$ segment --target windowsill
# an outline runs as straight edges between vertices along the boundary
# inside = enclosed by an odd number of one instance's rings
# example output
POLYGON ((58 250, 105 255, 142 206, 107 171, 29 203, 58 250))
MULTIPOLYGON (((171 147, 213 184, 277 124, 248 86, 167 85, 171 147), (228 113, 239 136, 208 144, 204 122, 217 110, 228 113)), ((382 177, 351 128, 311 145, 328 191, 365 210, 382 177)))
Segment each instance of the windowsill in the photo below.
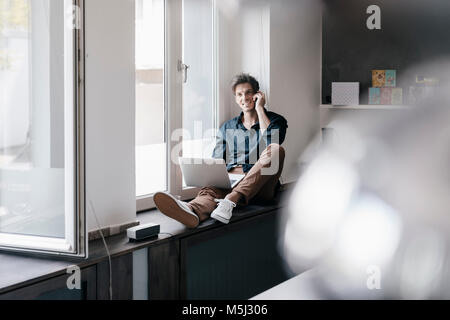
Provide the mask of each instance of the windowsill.
MULTIPOLYGON (((48 258, 5 252, 0 252, 0 290, 0 294, 33 284, 48 279, 65 274, 68 267, 75 265, 83 268, 97 264, 107 258, 106 252, 102 240, 100 239, 89 242, 89 258, 85 260, 72 260, 52 257, 48 258)), ((125 233, 106 238, 107 243, 111 256, 119 256, 127 254, 137 250, 161 244, 174 239, 178 239, 190 236, 208 230, 224 227, 225 225, 212 219, 208 219, 202 223, 195 229, 189 229, 180 223, 164 215, 155 209, 149 211, 140 213, 137 217, 141 224, 150 223, 156 223, 160 224, 160 235, 156 238, 150 240, 138 242, 130 242, 125 233)), ((230 224, 262 214, 272 212, 284 206, 285 200, 290 190, 280 192, 277 198, 277 202, 269 205, 251 205, 241 208, 237 208, 232 217, 230 224)))

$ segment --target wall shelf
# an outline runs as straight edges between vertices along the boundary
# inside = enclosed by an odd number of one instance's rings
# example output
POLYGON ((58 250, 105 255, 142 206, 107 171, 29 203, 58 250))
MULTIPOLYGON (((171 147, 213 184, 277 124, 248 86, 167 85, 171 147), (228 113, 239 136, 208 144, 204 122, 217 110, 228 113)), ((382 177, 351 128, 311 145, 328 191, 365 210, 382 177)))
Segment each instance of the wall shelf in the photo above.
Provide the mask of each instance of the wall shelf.
POLYGON ((411 106, 401 105, 361 105, 341 106, 337 106, 329 104, 323 104, 319 106, 322 109, 343 110, 400 110, 411 109, 411 106))

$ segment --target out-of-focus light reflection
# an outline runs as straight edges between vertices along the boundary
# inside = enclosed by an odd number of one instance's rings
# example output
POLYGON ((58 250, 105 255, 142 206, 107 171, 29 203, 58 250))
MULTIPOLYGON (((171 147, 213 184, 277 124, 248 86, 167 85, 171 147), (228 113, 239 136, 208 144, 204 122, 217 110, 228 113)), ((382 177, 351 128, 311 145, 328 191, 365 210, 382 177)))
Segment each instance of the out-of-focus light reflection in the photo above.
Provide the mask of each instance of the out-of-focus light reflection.
POLYGON ((436 299, 450 299, 450 217, 448 213, 450 202, 450 62, 443 60, 410 70, 404 74, 428 74, 439 79, 440 86, 434 89, 434 95, 424 97, 414 107, 397 110, 342 113, 331 121, 330 126, 334 129, 333 140, 325 143, 315 153, 305 171, 291 195, 288 208, 285 212, 281 239, 282 249, 286 262, 293 272, 298 274, 308 269, 315 269, 315 283, 325 297, 366 299, 436 299))
POLYGON ((360 195, 349 207, 347 213, 340 223, 333 247, 327 252, 327 256, 324 260, 322 273, 328 276, 321 281, 331 288, 333 295, 339 295, 340 291, 353 293, 358 298, 368 298, 369 291, 367 287, 368 269, 373 267, 383 271, 388 265, 398 246, 401 235, 401 222, 397 213, 380 199, 370 195, 360 195))
POLYGON ((411 239, 407 245, 403 255, 402 263, 400 267, 400 288, 401 297, 405 299, 421 299, 430 298, 432 294, 438 287, 440 281, 445 279, 441 277, 445 260, 445 240, 435 231, 426 229, 420 231, 411 239))
POLYGON ((379 266, 384 266, 389 260, 397 247, 401 232, 401 224, 398 215, 388 206, 379 199, 369 196, 362 196, 358 202, 349 209, 348 215, 343 222, 338 235, 336 243, 336 255, 341 259, 348 262, 345 266, 350 269, 354 267, 365 268, 371 264, 375 264, 379 266))
POLYGON ((285 238, 284 242, 292 242, 297 244, 293 249, 296 256, 300 257, 299 263, 305 267, 309 265, 323 254, 333 244, 336 227, 351 199, 353 192, 357 187, 358 182, 356 173, 348 166, 343 162, 325 153, 313 164, 308 169, 301 183, 294 189, 290 204, 290 211, 294 213, 290 222, 286 227, 285 238), (326 198, 326 202, 321 200, 326 198))

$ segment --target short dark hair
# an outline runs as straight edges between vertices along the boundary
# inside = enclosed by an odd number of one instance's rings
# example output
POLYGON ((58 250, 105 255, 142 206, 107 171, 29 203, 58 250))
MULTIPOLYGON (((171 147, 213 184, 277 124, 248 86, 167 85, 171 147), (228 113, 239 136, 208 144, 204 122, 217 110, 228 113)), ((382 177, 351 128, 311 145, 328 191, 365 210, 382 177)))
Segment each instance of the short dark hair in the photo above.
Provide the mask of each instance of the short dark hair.
POLYGON ((235 93, 236 87, 241 84, 248 83, 250 84, 255 94, 256 93, 258 92, 260 88, 259 83, 254 77, 249 74, 243 73, 242 73, 235 76, 232 81, 232 90, 234 95, 235 93))

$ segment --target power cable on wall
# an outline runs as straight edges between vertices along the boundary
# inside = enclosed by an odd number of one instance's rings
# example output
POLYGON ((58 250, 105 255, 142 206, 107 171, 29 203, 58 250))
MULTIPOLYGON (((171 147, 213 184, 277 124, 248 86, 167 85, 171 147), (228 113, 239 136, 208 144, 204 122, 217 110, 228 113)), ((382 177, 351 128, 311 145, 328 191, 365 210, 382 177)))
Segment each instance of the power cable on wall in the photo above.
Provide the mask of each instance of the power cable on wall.
POLYGON ((112 269, 111 256, 103 234, 102 229, 98 220, 93 204, 91 200, 89 200, 89 203, 91 211, 96 221, 97 225, 99 231, 108 256, 109 266, 109 295, 111 301, 113 296, 112 285, 112 269))

